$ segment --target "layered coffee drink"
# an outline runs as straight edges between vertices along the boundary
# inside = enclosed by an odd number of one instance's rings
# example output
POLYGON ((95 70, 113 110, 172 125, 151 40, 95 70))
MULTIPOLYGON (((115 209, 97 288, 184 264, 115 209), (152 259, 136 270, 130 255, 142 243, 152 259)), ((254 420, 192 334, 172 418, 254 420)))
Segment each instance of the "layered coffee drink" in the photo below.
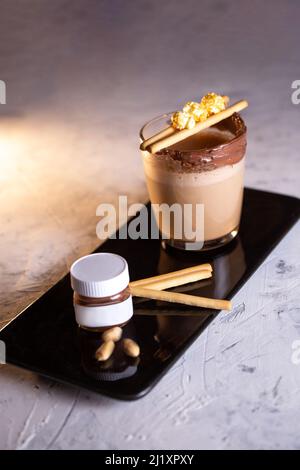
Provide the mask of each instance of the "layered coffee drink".
MULTIPOLYGON (((142 152, 146 181, 151 203, 155 205, 166 205, 170 207, 176 203, 184 208, 186 204, 191 206, 191 210, 184 214, 182 221, 183 225, 189 222, 195 234, 195 240, 186 239, 183 233, 180 237, 176 236, 176 223, 175 219, 171 222, 166 230, 162 222, 162 214, 156 216, 162 236, 168 244, 183 249, 208 249, 220 246, 228 242, 235 237, 238 232, 241 214, 244 183, 244 160, 246 145, 246 127, 239 114, 235 114, 213 126, 203 130, 184 140, 161 150, 155 154, 150 153, 146 150, 142 152), (197 226, 196 208, 203 205, 203 226, 197 226)), ((155 127, 167 122, 170 115, 166 115, 153 121, 155 127)), ((151 126, 151 122, 142 129, 142 139, 147 138, 147 127, 151 126)))

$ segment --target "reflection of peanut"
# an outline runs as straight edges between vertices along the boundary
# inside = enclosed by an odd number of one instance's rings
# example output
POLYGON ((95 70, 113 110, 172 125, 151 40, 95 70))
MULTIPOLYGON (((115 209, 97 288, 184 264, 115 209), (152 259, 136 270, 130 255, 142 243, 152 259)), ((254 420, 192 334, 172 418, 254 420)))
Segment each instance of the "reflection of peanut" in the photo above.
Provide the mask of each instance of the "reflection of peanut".
POLYGON ((113 327, 103 332, 102 337, 103 341, 108 342, 106 341, 111 341, 116 342, 120 340, 122 336, 122 329, 119 327, 113 327))
POLYGON ((124 339, 123 342, 123 347, 124 353, 128 356, 135 358, 139 356, 140 352, 140 350, 139 346, 136 342, 131 339, 124 339))
POLYGON ((104 342, 97 350, 95 354, 95 358, 99 361, 106 361, 112 354, 115 347, 115 343, 114 342, 110 340, 111 341, 104 342))

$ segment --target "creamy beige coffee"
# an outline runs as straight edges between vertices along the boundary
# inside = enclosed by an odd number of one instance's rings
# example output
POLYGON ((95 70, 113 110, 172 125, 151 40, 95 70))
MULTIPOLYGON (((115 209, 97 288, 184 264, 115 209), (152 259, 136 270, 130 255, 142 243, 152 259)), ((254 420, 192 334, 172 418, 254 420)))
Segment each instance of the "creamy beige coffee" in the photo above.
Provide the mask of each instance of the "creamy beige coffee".
MULTIPOLYGON (((196 229, 195 222, 196 218, 195 213, 196 204, 204 204, 204 241, 206 245, 210 245, 227 237, 232 238, 236 235, 239 225, 243 198, 244 176, 245 128, 240 118, 236 115, 233 119, 226 120, 221 125, 206 129, 191 137, 155 155, 143 151, 143 161, 149 195, 152 204, 166 204, 170 206, 175 203, 182 205, 190 203, 193 207, 190 223, 194 230, 196 229), (238 135, 239 125, 243 131, 238 135)), ((162 234, 175 240, 174 226, 170 225, 170 234, 162 234)), ((160 220, 156 220, 162 232, 164 231, 160 220)), ((182 242, 192 241, 182 237, 182 242)))

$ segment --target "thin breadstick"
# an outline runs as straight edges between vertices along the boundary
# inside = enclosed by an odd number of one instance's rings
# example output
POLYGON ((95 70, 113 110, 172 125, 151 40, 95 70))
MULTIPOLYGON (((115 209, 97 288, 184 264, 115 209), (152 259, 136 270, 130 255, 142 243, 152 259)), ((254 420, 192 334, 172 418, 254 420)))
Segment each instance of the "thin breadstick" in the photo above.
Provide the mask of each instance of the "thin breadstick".
POLYGON ((209 315, 209 313, 205 310, 198 310, 192 309, 188 310, 182 310, 184 311, 179 310, 161 309, 162 308, 157 309, 135 308, 134 311, 134 316, 140 315, 143 316, 169 317, 202 317, 205 315, 209 315))
POLYGON ((151 289, 146 288, 148 287, 130 287, 130 291, 133 296, 153 299, 154 300, 159 300, 173 303, 177 303, 191 306, 221 310, 231 310, 232 306, 230 301, 217 299, 213 299, 196 296, 178 293, 167 291, 162 291, 151 289))
POLYGON ((147 147, 148 146, 162 139, 162 138, 169 137, 179 131, 172 126, 170 126, 165 129, 149 138, 143 141, 140 147, 141 150, 145 150, 147 147))
POLYGON ((160 281, 164 281, 170 278, 174 278, 175 276, 179 278, 184 275, 188 275, 191 273, 202 271, 212 271, 212 267, 209 263, 205 263, 205 264, 198 265, 167 273, 159 275, 141 279, 130 283, 130 286, 134 287, 137 286, 143 286, 150 283, 160 281))
MULTIPOLYGON (((169 128, 164 129, 151 137, 143 141, 140 147, 141 150, 145 150, 148 146, 157 142, 164 138, 176 133, 180 131, 172 126, 167 127, 169 128)), ((229 102, 230 101, 228 96, 223 96, 224 103, 226 107, 228 106, 229 102)))
MULTIPOLYGON (((194 282, 212 277, 212 272, 208 270, 200 270, 196 271, 181 275, 182 276, 175 275, 171 277, 150 282, 146 282, 138 285, 144 287, 160 290, 171 288, 194 282)), ((135 283, 130 283, 129 285, 134 287, 135 283)))
POLYGON ((242 100, 222 111, 209 117, 209 118, 204 121, 197 124, 193 128, 189 129, 184 129, 160 140, 148 146, 146 150, 150 153, 154 154, 164 148, 168 147, 177 143, 205 129, 214 125, 249 106, 247 100, 242 100))

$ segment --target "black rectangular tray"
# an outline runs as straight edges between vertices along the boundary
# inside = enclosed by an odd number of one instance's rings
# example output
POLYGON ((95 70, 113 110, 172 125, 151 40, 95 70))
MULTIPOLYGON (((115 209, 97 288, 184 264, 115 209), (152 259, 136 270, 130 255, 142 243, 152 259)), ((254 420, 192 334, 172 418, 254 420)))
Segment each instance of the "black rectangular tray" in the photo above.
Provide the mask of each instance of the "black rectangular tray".
MULTIPOLYGON (((6 343, 7 362, 36 372, 46 377, 121 399, 136 399, 143 396, 150 390, 208 325, 219 312, 159 302, 134 299, 134 316, 125 328, 124 336, 134 338, 141 346, 141 355, 139 359, 126 358, 118 345, 112 359, 103 364, 97 363, 94 358, 94 353, 100 342, 100 333, 88 333, 79 329, 75 322, 72 301, 72 293, 68 274, 0 332, 0 339, 6 343)), ((242 286, 286 233, 300 217, 300 201, 292 197, 250 189, 246 189, 240 231, 238 237, 225 247, 215 252, 197 253, 163 249, 159 240, 109 239, 97 251, 107 251, 120 254, 128 260, 131 280, 137 279, 175 270, 205 262, 212 262, 214 271, 214 278, 178 288, 174 290, 204 296, 230 299, 242 286)))

